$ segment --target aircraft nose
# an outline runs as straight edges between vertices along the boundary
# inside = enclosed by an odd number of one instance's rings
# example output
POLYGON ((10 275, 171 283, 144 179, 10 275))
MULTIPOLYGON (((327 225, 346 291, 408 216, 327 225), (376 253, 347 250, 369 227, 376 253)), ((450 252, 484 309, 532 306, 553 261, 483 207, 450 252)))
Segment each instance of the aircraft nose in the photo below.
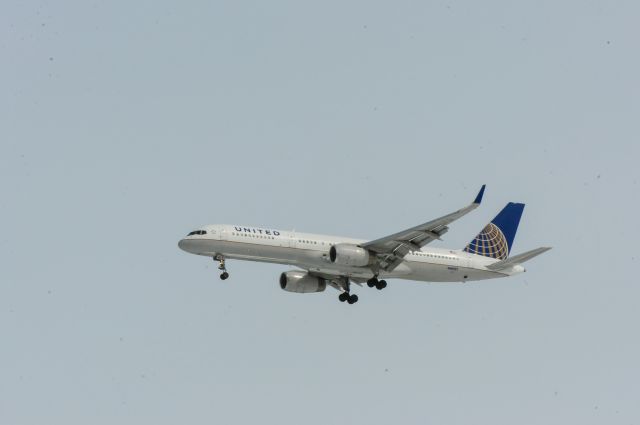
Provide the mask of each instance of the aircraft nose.
POLYGON ((206 248, 203 244, 205 241, 199 238, 193 238, 187 237, 182 239, 178 243, 178 247, 182 250, 189 253, 194 254, 199 254, 206 250, 206 248))
POLYGON ((187 250, 188 241, 185 239, 181 239, 178 243, 178 247, 184 251, 189 252, 188 248, 187 250))

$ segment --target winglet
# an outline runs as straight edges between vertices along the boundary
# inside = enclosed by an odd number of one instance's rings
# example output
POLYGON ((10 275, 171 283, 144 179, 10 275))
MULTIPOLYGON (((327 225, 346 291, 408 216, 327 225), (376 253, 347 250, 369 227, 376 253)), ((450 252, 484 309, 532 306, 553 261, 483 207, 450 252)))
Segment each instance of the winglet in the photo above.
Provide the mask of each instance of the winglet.
POLYGON ((476 204, 480 204, 482 200, 486 186, 486 183, 484 186, 483 184, 473 203, 476 204))

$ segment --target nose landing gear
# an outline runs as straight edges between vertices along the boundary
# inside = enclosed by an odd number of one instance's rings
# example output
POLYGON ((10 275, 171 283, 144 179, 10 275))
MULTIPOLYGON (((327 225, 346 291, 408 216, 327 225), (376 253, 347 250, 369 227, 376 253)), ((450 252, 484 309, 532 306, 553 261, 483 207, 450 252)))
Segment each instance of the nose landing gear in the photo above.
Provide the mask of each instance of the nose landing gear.
POLYGON ((229 276, 229 274, 226 269, 225 260, 224 256, 220 255, 218 255, 213 258, 213 260, 218 262, 219 264, 218 269, 222 271, 220 275, 220 279, 222 280, 226 280, 229 276))

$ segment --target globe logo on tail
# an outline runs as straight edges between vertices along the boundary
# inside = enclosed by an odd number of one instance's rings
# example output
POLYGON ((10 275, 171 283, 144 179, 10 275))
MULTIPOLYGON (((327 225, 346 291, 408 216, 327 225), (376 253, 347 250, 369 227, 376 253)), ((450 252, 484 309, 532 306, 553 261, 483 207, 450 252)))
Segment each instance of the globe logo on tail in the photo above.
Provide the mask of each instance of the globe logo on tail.
POLYGON ((476 237, 464 250, 465 251, 470 253, 498 259, 501 260, 507 259, 509 253, 509 249, 507 241, 502 231, 497 226, 490 222, 476 237))

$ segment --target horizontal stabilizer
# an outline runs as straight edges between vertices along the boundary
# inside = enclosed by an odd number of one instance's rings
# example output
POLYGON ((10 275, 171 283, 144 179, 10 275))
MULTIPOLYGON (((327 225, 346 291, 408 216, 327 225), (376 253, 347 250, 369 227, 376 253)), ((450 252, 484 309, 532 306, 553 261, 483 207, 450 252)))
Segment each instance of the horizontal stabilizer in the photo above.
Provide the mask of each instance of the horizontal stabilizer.
POLYGON ((506 269, 511 267, 525 262, 551 249, 551 247, 542 247, 521 254, 510 257, 505 260, 497 262, 487 266, 487 269, 495 271, 502 270, 506 269))

